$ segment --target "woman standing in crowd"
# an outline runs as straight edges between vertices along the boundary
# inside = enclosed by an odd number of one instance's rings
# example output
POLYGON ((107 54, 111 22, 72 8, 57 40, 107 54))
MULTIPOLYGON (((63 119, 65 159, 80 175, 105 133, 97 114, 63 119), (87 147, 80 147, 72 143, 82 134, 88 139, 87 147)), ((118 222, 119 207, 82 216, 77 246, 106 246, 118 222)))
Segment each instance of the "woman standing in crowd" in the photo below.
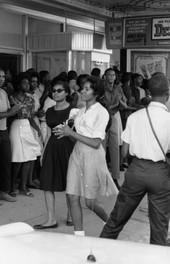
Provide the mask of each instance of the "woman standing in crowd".
POLYGON ((65 125, 59 128, 54 128, 55 135, 60 136, 63 138, 68 138, 70 136, 77 140, 76 144, 70 158, 67 176, 67 186, 66 191, 71 210, 71 214, 74 223, 75 235, 84 235, 82 209, 80 201, 80 196, 85 196, 86 206, 105 222, 108 220, 108 216, 101 204, 97 200, 98 195, 105 196, 118 192, 109 172, 107 167, 104 149, 102 145, 102 141, 105 137, 105 132, 109 119, 109 115, 106 109, 97 101, 104 93, 103 85, 101 87, 97 78, 89 77, 83 85, 82 98, 86 102, 86 106, 80 109, 75 119, 75 124, 76 132, 72 130, 69 126, 65 125))
MULTIPOLYGON (((30 77, 30 93, 32 96, 34 100, 35 104, 34 113, 33 117, 35 122, 39 128, 41 130, 39 118, 40 117, 44 116, 44 112, 43 114, 41 109, 40 111, 40 102, 41 94, 39 90, 39 76, 38 72, 34 71, 33 71, 29 73, 30 77)), ((38 170, 39 172, 40 164, 40 156, 37 156, 37 158, 34 162, 33 160, 32 163, 29 176, 28 179, 28 187, 31 188, 35 188, 35 189, 39 188, 39 182, 37 178, 38 177, 39 179, 39 175, 37 175, 38 170)), ((38 134, 38 132, 34 129, 32 129, 35 139, 37 140, 41 147, 41 151, 43 148, 43 141, 42 136, 38 134)))
POLYGON ((34 195, 27 188, 27 182, 29 175, 32 161, 36 160, 37 156, 41 154, 40 150, 40 146, 36 140, 35 140, 31 126, 38 131, 39 135, 41 134, 40 130, 36 124, 33 118, 34 112, 34 99, 28 94, 30 87, 30 81, 29 77, 26 73, 22 72, 17 76, 16 83, 16 91, 14 95, 10 97, 11 105, 20 105, 22 110, 17 114, 16 118, 12 123, 10 129, 10 135, 12 150, 12 189, 11 194, 16 196, 15 189, 15 183, 19 174, 20 176, 20 184, 19 188, 20 190, 20 194, 32 197, 34 195))
MULTIPOLYGON (((69 118, 71 107, 67 100, 68 95, 70 94, 70 90, 68 84, 56 78, 54 78, 51 84, 52 86, 52 92, 53 98, 56 102, 55 106, 48 109, 46 113, 47 130, 47 134, 45 142, 44 151, 42 159, 42 167, 40 177, 40 189, 44 191, 46 206, 48 214, 48 218, 45 223, 33 226, 35 229, 39 229, 56 228, 58 225, 55 214, 55 192, 61 192, 65 191, 66 185, 66 179, 67 169, 69 158, 73 148, 74 144, 69 137, 65 137, 59 138, 55 136, 52 130, 55 127, 62 124, 69 118)), ((67 221, 67 225, 72 225, 70 213, 68 208, 67 221)))

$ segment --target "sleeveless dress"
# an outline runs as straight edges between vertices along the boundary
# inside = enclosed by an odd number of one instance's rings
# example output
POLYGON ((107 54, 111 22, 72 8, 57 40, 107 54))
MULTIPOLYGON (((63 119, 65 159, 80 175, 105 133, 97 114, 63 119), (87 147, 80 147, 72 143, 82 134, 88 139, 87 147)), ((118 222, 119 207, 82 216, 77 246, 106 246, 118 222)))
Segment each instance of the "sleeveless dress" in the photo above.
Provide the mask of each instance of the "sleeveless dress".
MULTIPOLYGON (((66 179, 68 163, 70 156, 74 146, 74 143, 68 137, 57 138, 52 132, 45 149, 42 162, 42 166, 40 176, 40 189, 46 191, 51 191, 55 192, 56 191, 60 192, 65 191, 66 185, 66 179)), ((58 125, 63 123, 69 118, 69 114, 71 109, 71 105, 65 109, 56 111, 53 107, 49 108, 46 113, 46 120, 48 127, 53 128, 58 125)))

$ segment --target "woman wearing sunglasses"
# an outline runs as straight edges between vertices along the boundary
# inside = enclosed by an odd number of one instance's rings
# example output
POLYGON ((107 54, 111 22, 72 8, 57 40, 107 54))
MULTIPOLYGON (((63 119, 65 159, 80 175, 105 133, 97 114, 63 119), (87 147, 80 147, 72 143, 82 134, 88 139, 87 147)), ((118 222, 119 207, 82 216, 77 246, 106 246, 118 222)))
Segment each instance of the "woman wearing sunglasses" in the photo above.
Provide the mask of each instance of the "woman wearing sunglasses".
POLYGON ((107 196, 115 193, 117 195, 118 191, 114 183, 108 170, 105 157, 105 153, 102 142, 105 137, 105 131, 109 121, 109 116, 108 112, 98 101, 104 94, 104 88, 98 78, 92 77, 88 77, 84 84, 81 93, 81 98, 86 104, 86 106, 80 109, 75 119, 75 126, 76 132, 67 125, 62 126, 58 129, 54 128, 55 135, 66 138, 70 136, 77 140, 69 161, 67 177, 67 186, 66 191, 71 211, 72 218, 74 223, 75 235, 84 235, 82 209, 80 201, 81 196, 85 197, 86 206, 96 214, 103 222, 107 222, 108 216, 103 207, 97 200, 98 196, 107 196))
MULTIPOLYGON (((48 216, 47 220, 43 224, 39 224, 34 226, 35 229, 41 229, 54 228, 58 227, 58 222, 56 221, 55 208, 55 192, 61 192, 65 191, 66 185, 66 179, 67 169, 69 158, 73 148, 74 144, 69 137, 65 137, 59 138, 54 135, 52 129, 57 126, 63 124, 69 117, 71 106, 68 102, 67 99, 70 93, 70 88, 69 90, 68 84, 56 78, 54 78, 51 84, 53 101, 54 100, 56 101, 56 105, 48 109, 46 113, 47 133, 42 160, 42 166, 40 176, 40 189, 44 191, 45 200, 48 216)), ((67 225, 73 225, 70 214, 68 209, 67 220, 67 225)))

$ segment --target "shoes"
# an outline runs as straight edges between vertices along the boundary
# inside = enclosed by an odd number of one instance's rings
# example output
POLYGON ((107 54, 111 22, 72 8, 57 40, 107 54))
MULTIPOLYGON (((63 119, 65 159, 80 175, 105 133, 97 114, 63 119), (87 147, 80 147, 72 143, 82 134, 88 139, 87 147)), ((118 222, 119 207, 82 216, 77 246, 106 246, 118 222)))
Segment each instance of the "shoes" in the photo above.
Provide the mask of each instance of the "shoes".
POLYGON ((124 163, 122 164, 123 168, 128 168, 128 164, 124 163))
POLYGON ((36 225, 33 226, 34 229, 39 229, 40 230, 44 229, 57 228, 58 227, 58 223, 48 226, 44 226, 40 224, 36 225))
POLYGON ((13 197, 17 197, 18 193, 19 195, 19 190, 14 190, 16 191, 12 191, 8 194, 13 197))
POLYGON ((16 202, 17 200, 17 199, 11 196, 7 193, 3 192, 1 192, 0 195, 0 200, 4 200, 8 202, 16 202))
POLYGON ((31 190, 26 189, 28 190, 21 190, 18 192, 22 195, 24 195, 28 197, 34 197, 34 194, 29 191, 31 190))
POLYGON ((73 221, 71 221, 67 220, 66 223, 67 226, 73 226, 73 224, 74 226, 73 221))
POLYGON ((120 165, 119 171, 120 170, 121 171, 125 171, 124 167, 122 166, 124 165, 120 165))

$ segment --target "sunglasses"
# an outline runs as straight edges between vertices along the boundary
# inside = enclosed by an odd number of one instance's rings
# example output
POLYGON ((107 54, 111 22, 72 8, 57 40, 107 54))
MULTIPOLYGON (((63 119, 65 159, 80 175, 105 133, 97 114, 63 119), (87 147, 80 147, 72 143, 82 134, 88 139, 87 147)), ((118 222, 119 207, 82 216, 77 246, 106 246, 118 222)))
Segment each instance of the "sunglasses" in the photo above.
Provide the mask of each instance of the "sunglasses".
POLYGON ((58 90, 53 90, 53 93, 57 93, 55 92, 60 93, 63 91, 64 91, 64 89, 56 89, 58 90))

